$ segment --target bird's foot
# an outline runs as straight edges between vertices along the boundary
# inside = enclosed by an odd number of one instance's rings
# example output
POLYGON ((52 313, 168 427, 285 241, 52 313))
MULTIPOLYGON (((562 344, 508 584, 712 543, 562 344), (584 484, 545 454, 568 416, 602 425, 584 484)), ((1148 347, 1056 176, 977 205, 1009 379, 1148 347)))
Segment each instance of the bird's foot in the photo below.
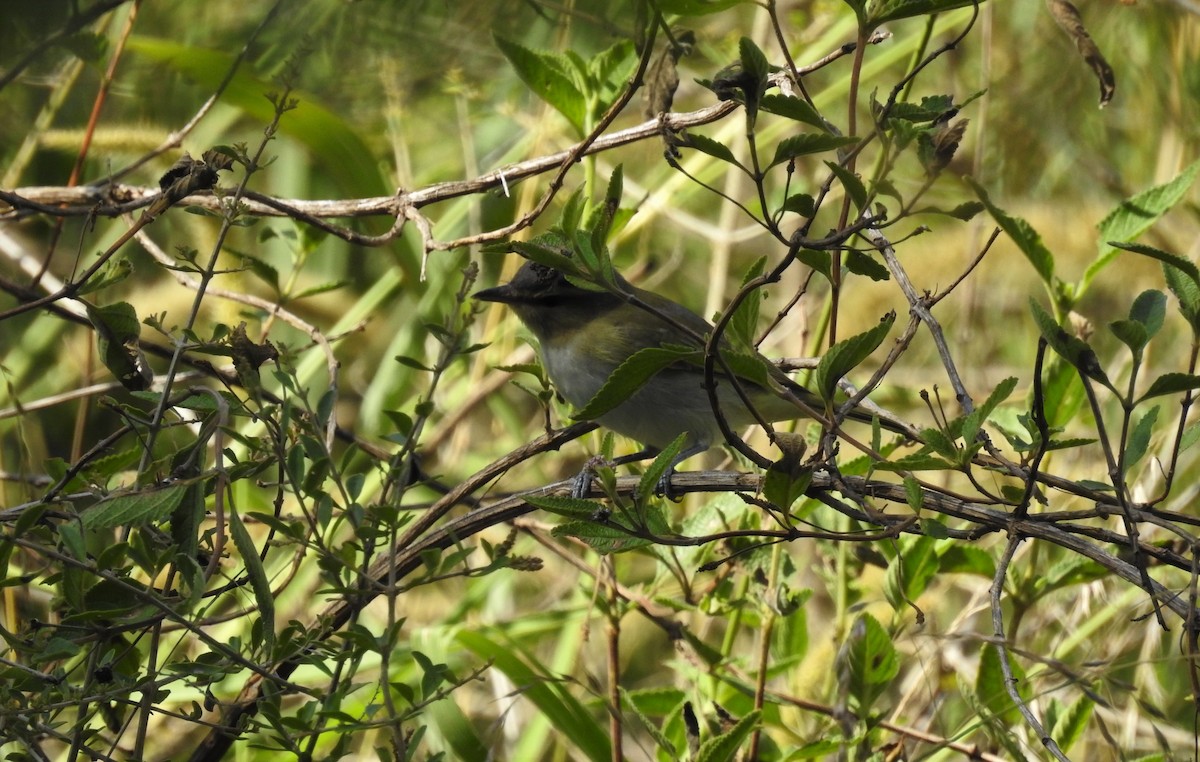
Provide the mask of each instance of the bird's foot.
POLYGON ((602 456, 597 455, 589 458, 572 482, 571 496, 576 499, 586 499, 592 491, 592 483, 598 468, 605 467, 611 468, 615 463, 602 456))

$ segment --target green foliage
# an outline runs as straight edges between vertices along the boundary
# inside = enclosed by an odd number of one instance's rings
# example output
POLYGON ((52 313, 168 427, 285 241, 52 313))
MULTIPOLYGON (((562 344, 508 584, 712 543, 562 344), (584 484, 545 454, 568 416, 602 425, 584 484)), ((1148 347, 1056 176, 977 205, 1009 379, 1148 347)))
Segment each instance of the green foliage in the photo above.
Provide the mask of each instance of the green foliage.
POLYGON ((1043 747, 1008 687, 1071 758, 1167 756, 1192 730, 1189 694, 1188 656, 1145 615, 1159 607, 1171 632, 1187 615, 1194 549, 1189 489, 1196 470, 1200 270, 1191 260, 1197 162, 1168 166, 1200 115, 1189 90, 1191 18, 1171 3, 1084 19, 1123 83, 1109 110, 1096 112, 1090 75, 1040 4, 981 6, 962 0, 858 0, 793 8, 734 0, 668 0, 606 4, 294 4, 283 13, 222 1, 128 16, 84 3, 67 14, 16 8, 0 32, 5 274, 0 278, 2 462, 0 756, 173 758, 229 743, 241 759, 331 759, 364 753, 399 759, 865 759, 1001 753, 1017 759, 1043 747), (669 479, 689 439, 683 435, 630 473, 613 459, 637 447, 614 436, 572 439, 666 368, 706 361, 698 347, 652 346, 631 354, 587 405, 569 408, 513 323, 470 297, 510 273, 517 255, 562 270, 580 289, 628 293, 619 275, 714 319, 724 339, 718 372, 801 397, 821 417, 861 389, 883 408, 855 407, 843 424, 805 420, 789 402, 753 400, 774 430, 731 438, 740 459, 669 479), (635 106, 643 80, 674 91, 670 109, 635 106), (1118 749, 1096 703, 1130 723, 1118 749), (994 242, 970 224, 984 210, 1001 230, 994 242), (648 62, 669 61, 680 82, 664 85, 648 62))

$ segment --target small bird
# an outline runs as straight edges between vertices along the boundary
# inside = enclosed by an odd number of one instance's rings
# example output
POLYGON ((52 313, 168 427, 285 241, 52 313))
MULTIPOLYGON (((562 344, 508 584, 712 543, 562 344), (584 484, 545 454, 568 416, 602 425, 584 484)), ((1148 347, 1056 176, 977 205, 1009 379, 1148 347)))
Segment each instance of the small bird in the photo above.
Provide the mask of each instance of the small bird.
MULTIPOLYGON (((691 310, 663 296, 633 286, 617 274, 614 283, 627 298, 607 290, 588 290, 572 283, 557 269, 528 260, 509 283, 475 293, 474 299, 507 304, 538 340, 544 369, 560 394, 575 407, 582 408, 592 399, 619 366, 640 350, 653 347, 686 347, 700 350, 714 326, 691 310)), ((669 478, 676 465, 724 440, 705 387, 703 366, 681 360, 659 371, 624 401, 596 418, 601 425, 644 444, 648 454, 661 450, 686 432, 684 448, 669 468, 660 489, 669 493, 669 478)), ((774 422, 819 414, 826 409, 824 402, 758 355, 777 391, 739 375, 736 382, 763 421, 774 422), (784 389, 809 408, 808 412, 785 396, 784 389)), ((715 373, 717 397, 722 416, 735 430, 759 422, 736 389, 731 378, 718 365, 715 373)), ((852 411, 849 417, 868 422, 873 416, 862 411, 852 411)), ((882 425, 893 430, 900 425, 884 420, 882 425)))

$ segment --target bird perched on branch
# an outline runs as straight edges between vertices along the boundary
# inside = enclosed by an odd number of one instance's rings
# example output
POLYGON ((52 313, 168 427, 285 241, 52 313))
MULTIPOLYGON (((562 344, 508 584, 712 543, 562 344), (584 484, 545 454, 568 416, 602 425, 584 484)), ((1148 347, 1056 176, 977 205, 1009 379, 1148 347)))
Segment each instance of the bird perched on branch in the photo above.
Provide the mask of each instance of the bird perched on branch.
MULTIPOLYGON (((691 310, 663 296, 633 286, 615 272, 609 288, 585 282, 546 265, 528 260, 509 283, 475 293, 474 299, 507 304, 536 337, 545 371, 561 395, 578 410, 578 414, 645 445, 647 455, 661 450, 685 433, 684 447, 671 464, 660 488, 668 492, 670 475, 678 463, 725 440, 706 385, 702 349, 714 326, 691 310)), ((803 417, 823 419, 827 408, 824 400, 796 383, 754 350, 737 352, 724 340, 714 374, 717 408, 730 429, 803 417)), ((909 436, 911 430, 902 423, 881 419, 882 426, 909 436)), ((851 419, 870 422, 873 416, 859 409, 849 413, 851 419)))

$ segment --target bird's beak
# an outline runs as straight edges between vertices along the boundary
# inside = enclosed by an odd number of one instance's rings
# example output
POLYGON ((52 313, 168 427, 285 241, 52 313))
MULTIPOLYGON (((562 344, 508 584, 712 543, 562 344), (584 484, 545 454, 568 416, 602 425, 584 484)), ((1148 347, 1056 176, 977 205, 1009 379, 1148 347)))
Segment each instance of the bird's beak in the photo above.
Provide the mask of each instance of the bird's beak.
POLYGON ((520 300, 520 297, 510 284, 504 284, 491 288, 482 290, 474 294, 473 298, 480 301, 484 301, 504 303, 512 303, 520 300))

